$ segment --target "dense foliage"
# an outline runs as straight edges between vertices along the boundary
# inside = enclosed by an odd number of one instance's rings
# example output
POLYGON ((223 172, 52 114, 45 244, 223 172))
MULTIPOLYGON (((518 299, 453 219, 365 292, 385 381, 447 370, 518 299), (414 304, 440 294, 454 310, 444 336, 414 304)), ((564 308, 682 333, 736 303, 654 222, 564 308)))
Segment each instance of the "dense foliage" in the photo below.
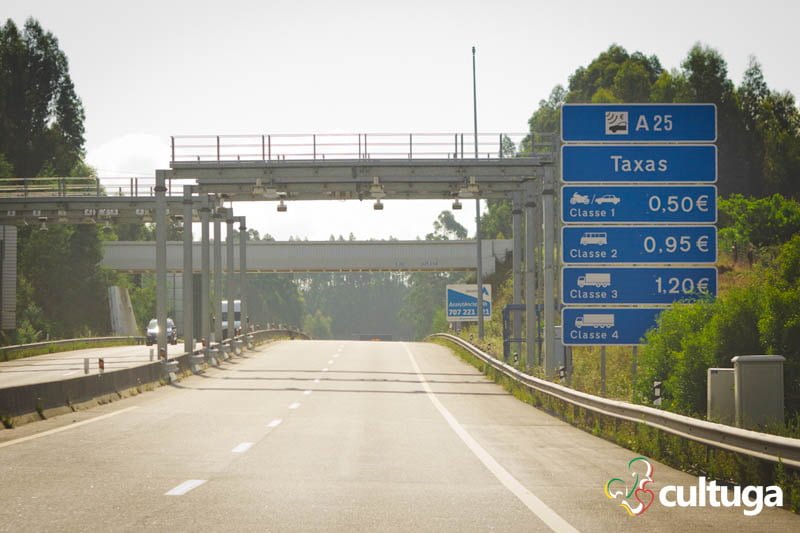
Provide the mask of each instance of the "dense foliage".
POLYGON ((704 415, 706 410, 706 370, 710 367, 731 367, 731 358, 737 355, 776 354, 785 356, 785 403, 788 416, 793 417, 800 412, 800 334, 800 234, 795 234, 778 247, 778 254, 773 260, 767 256, 737 285, 730 288, 717 299, 691 305, 677 304, 660 315, 658 328, 648 333, 639 361, 639 375, 635 396, 638 401, 649 403, 651 399, 653 380, 663 381, 663 407, 678 412, 695 415, 704 415))
POLYGON ((666 70, 656 56, 646 56, 640 52, 629 53, 619 45, 612 45, 587 66, 578 68, 570 78, 567 90, 558 84, 547 99, 541 101, 529 121, 531 134, 521 143, 521 153, 530 153, 534 143, 542 142, 542 132, 560 132, 560 106, 564 103, 589 103, 704 102, 716 104, 718 110, 719 188, 723 196, 736 193, 761 197, 778 193, 787 197, 800 198, 800 111, 792 93, 774 91, 768 87, 759 63, 753 57, 739 88, 728 78, 727 63, 716 50, 697 44, 690 50, 679 69, 666 70))

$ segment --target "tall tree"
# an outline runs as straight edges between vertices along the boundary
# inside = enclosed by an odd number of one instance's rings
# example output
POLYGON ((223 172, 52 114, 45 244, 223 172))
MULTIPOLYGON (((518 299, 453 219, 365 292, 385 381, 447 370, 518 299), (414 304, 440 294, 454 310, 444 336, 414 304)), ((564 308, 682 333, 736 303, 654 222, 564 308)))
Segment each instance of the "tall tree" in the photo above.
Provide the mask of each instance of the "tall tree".
POLYGON ((727 64, 718 51, 698 44, 693 45, 682 65, 687 82, 691 101, 701 103, 714 103, 717 107, 719 162, 719 179, 718 186, 722 194, 740 193, 753 194, 760 192, 758 182, 754 179, 758 153, 754 153, 752 136, 748 134, 738 103, 734 83, 727 77, 727 64))
POLYGON ((16 176, 25 177, 52 175, 68 176, 84 156, 84 111, 69 74, 67 58, 52 33, 44 31, 36 20, 28 19, 21 33, 10 18, 0 29, 0 151, 11 165, 16 176))

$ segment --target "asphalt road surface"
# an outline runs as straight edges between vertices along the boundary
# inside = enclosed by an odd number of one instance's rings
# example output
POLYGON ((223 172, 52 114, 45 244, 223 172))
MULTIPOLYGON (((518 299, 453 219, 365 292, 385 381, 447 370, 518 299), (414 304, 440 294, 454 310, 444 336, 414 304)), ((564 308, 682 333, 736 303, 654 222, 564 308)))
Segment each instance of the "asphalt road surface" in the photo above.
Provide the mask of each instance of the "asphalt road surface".
MULTIPOLYGON (((741 508, 665 508, 656 501, 642 515, 633 517, 605 496, 603 488, 611 477, 625 477, 627 464, 636 454, 578 430, 515 399, 442 347, 431 344, 321 341, 282 341, 172 385, 115 403, 0 432, 0 531, 254 531, 321 530, 344 531, 729 531, 799 531, 800 517, 784 510, 766 509, 755 517, 744 516, 741 508)), ((695 486, 698 479, 654 462, 654 489, 670 484, 695 486)))
MULTIPOLYGON (((89 357, 89 374, 98 374, 98 358, 104 358, 106 372, 151 363, 150 350, 154 353, 153 360, 157 360, 157 347, 141 345, 125 346, 94 348, 55 353, 19 359, 0 363, 0 388, 5 388, 22 385, 79 377, 84 375, 84 359, 89 357)), ((176 345, 168 345, 168 356, 171 357, 183 354, 183 342, 176 345)))

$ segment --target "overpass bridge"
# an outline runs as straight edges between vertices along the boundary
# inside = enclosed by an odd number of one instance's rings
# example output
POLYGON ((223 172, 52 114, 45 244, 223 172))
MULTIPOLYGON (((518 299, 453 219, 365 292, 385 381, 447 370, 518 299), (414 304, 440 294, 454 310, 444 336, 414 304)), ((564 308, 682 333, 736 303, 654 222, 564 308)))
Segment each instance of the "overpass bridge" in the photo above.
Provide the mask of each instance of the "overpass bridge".
MULTIPOLYGON (((247 241, 246 272, 336 272, 461 271, 475 270, 475 241, 292 241, 284 242, 262 241, 247 241)), ((155 270, 156 242, 109 241, 104 243, 102 266, 113 270, 133 272, 149 272, 155 270)), ((499 240, 482 240, 482 270, 485 275, 494 274, 497 261, 503 262, 512 252, 512 239, 499 240)), ((170 240, 166 246, 166 268, 168 272, 184 272, 183 243, 170 240)), ((201 243, 195 241, 192 245, 192 259, 193 273, 201 272, 200 261, 202 250, 201 243)), ((234 243, 234 270, 240 271, 240 245, 234 243)))

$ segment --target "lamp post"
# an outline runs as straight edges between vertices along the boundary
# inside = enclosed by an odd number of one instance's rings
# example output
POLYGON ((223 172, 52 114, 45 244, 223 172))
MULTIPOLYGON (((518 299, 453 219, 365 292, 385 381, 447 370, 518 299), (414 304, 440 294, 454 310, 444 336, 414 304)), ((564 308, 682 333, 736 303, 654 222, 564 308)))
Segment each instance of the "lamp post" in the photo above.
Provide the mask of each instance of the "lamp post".
MULTIPOLYGON (((482 270, 482 246, 480 234, 480 196, 476 197, 476 232, 477 254, 476 283, 477 281, 477 306, 478 336, 481 341, 484 337, 483 297, 482 270)), ((474 153, 476 161, 479 157, 478 146, 477 112, 476 87, 475 47, 473 45, 472 50, 473 90, 473 107, 474 129, 474 153)))

